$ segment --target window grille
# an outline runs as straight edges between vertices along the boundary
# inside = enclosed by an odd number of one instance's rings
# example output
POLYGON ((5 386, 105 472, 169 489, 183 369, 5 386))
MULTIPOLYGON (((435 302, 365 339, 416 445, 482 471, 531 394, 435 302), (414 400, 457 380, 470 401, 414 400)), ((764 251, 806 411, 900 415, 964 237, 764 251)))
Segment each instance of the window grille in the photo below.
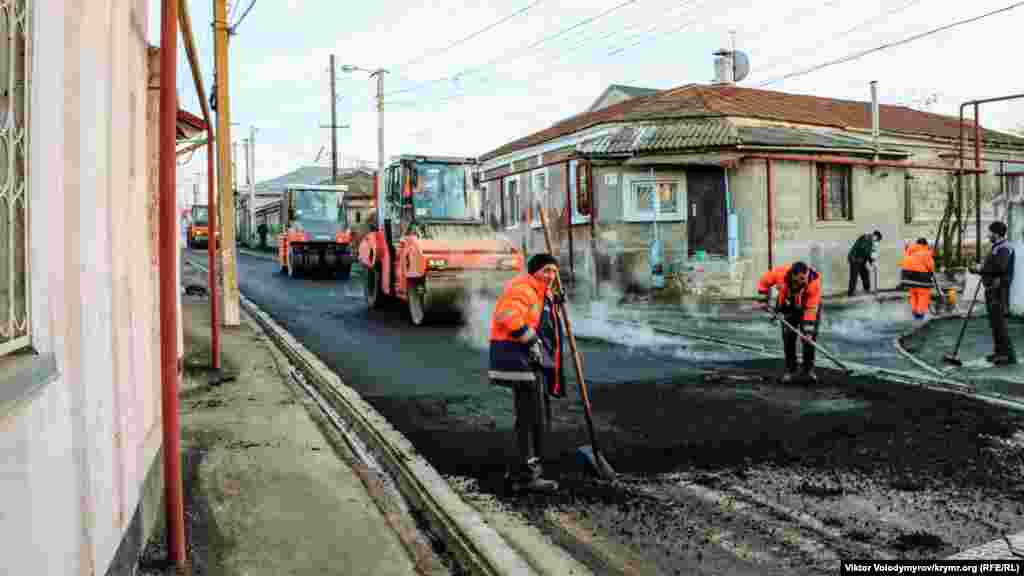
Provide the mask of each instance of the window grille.
POLYGON ((29 287, 28 236, 29 193, 28 186, 31 66, 30 17, 32 9, 30 0, 22 0, 0 4, 0 136, 0 355, 4 355, 30 344, 30 298, 29 287))

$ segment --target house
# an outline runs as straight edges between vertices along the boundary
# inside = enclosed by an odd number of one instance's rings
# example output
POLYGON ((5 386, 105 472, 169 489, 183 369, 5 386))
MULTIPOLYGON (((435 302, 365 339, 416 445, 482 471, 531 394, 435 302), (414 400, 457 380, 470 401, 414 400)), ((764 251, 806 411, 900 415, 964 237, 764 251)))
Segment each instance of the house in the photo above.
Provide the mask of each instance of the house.
MULTIPOLYGON (((278 177, 256 184, 256 195, 255 222, 257 227, 261 224, 266 224, 270 230, 267 242, 276 242, 276 234, 281 224, 280 213, 280 198, 287 187, 297 185, 332 185, 331 168, 315 165, 302 167, 278 177)), ((345 201, 349 223, 355 230, 366 225, 367 219, 373 210, 373 182, 376 172, 363 166, 339 171, 338 177, 334 184, 347 186, 345 201)))
MULTIPOLYGON (((129 574, 139 547, 144 542, 162 509, 162 439, 158 276, 173 264, 158 260, 158 106, 158 51, 148 49, 143 30, 151 4, 140 0, 113 4, 61 0, 6 4, 3 15, 10 26, 0 42, 13 64, 2 78, 0 106, 10 126, 0 137, 12 162, 4 164, 0 220, 10 235, 0 264, 0 510, 1 570, 6 574, 129 574)), ((192 114, 178 113, 178 138, 193 138, 205 125, 192 114)))
MULTIPOLYGON (((576 281, 610 283, 624 290, 649 288, 657 258, 680 289, 715 293, 727 297, 752 297, 759 275, 769 267, 804 259, 823 273, 826 293, 844 292, 848 277, 847 250, 859 235, 878 228, 881 232, 879 287, 897 287, 903 242, 922 236, 933 238, 957 178, 959 120, 901 106, 879 105, 880 130, 877 144, 872 137, 872 103, 751 89, 721 82, 709 85, 692 84, 628 99, 582 113, 481 155, 479 179, 486 185, 486 211, 492 224, 528 253, 544 249, 534 202, 541 201, 555 225, 556 251, 576 281), (650 246, 655 233, 664 249, 652 256, 650 246)), ((981 133, 983 226, 993 218, 991 199, 999 188, 998 165, 1024 162, 1024 138, 985 129, 981 133)), ((966 174, 962 182, 966 199, 973 199, 973 178, 966 174)))
POLYGON ((593 112, 624 101, 633 98, 652 95, 660 91, 655 89, 613 84, 608 87, 593 103, 587 110, 587 112, 593 112))

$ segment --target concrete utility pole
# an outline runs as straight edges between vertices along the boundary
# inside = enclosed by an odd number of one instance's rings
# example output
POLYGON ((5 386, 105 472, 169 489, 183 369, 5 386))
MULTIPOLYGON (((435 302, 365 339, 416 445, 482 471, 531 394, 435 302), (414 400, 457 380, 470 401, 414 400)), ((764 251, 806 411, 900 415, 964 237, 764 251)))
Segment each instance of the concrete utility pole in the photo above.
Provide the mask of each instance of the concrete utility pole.
POLYGON ((384 203, 379 200, 382 195, 382 191, 385 163, 383 137, 384 132, 383 125, 383 75, 388 72, 381 68, 374 70, 370 70, 350 65, 343 65, 342 70, 346 72, 361 71, 368 72, 371 77, 377 76, 377 95, 378 121, 378 167, 377 180, 378 190, 377 197, 375 198, 378 226, 382 226, 384 221, 385 211, 384 203))
POLYGON ((255 140, 256 128, 250 124, 249 151, 249 158, 247 162, 247 182, 249 190, 249 204, 248 202, 250 228, 249 233, 251 238, 254 239, 256 234, 254 218, 255 210, 255 140))
POLYGON ((222 254, 223 272, 223 321, 225 326, 240 326, 240 309, 235 252, 235 219, 231 213, 235 208, 229 147, 231 142, 228 60, 228 28, 226 0, 213 0, 215 53, 217 117, 218 130, 216 144, 219 163, 219 180, 221 195, 220 201, 222 213, 220 240, 218 244, 222 254))
POLYGON ((332 143, 331 147, 332 155, 332 184, 336 184, 338 175, 337 137, 336 102, 337 98, 336 93, 336 78, 335 55, 331 53, 330 58, 330 80, 331 102, 331 129, 332 143))

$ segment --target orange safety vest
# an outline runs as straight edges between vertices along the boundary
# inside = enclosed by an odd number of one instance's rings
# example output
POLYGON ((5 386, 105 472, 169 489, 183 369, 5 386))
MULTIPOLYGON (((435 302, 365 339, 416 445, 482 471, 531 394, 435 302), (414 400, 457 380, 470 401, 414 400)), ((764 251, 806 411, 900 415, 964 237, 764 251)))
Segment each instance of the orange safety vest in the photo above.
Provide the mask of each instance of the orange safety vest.
POLYGON ((490 327, 490 378, 498 382, 519 381, 531 381, 535 380, 534 369, 529 360, 529 347, 517 340, 529 329, 533 329, 544 342, 544 348, 553 363, 554 374, 549 379, 549 392, 557 396, 561 396, 561 338, 560 319, 553 303, 549 289, 543 282, 528 274, 523 274, 509 281, 496 304, 490 327), (544 334, 541 326, 546 307, 550 312, 550 320, 554 325, 553 334, 544 334))
POLYGON ((901 264, 901 280, 904 287, 910 288, 914 287, 929 288, 933 286, 934 260, 932 250, 926 246, 914 243, 906 248, 901 264))
POLYGON ((762 275, 758 284, 758 293, 763 294, 768 294, 773 286, 779 286, 777 302, 778 308, 795 307, 803 310, 803 320, 810 322, 817 321, 821 300, 821 278, 819 272, 808 266, 808 281, 806 285, 794 294, 790 294, 790 283, 789 279, 791 266, 785 266, 772 269, 762 275))

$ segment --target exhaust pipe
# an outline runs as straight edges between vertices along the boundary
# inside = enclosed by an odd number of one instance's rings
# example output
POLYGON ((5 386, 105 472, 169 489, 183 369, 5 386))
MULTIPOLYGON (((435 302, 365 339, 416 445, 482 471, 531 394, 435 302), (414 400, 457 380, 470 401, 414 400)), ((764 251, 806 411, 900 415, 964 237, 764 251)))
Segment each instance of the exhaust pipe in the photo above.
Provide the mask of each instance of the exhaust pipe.
POLYGON ((878 91, 877 92, 878 81, 870 81, 871 97, 872 131, 872 142, 874 150, 874 159, 878 161, 879 143, 879 114, 878 91))

